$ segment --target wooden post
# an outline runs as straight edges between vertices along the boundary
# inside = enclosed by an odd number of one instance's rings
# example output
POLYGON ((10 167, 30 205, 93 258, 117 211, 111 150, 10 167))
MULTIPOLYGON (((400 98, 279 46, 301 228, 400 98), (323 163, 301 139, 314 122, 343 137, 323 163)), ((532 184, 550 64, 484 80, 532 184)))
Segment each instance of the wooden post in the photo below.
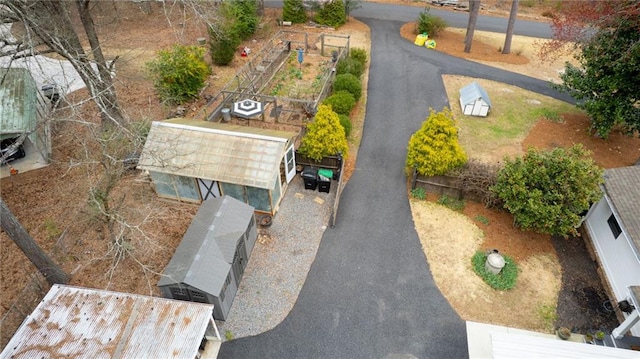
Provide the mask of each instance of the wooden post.
POLYGON ((412 174, 411 184, 411 188, 412 190, 416 188, 417 176, 417 170, 418 169, 414 168, 412 174))
POLYGON ((321 56, 324 56, 324 36, 326 35, 322 34, 321 33, 320 39, 321 37, 321 56))

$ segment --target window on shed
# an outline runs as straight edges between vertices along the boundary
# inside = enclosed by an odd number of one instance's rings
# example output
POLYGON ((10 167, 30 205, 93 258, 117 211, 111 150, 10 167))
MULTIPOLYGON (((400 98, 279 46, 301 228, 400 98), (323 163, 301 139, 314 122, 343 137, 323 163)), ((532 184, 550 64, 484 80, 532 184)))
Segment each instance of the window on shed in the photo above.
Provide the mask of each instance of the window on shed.
POLYGON ((223 193, 224 194, 239 200, 252 206, 257 210, 268 212, 271 212, 271 202, 269 190, 260 188, 239 185, 227 183, 219 183, 223 193))
POLYGON ((271 203, 276 205, 279 201, 281 197, 281 181, 279 177, 278 176, 274 184, 274 187, 271 192, 271 203))
POLYGON ((260 188, 252 187, 246 187, 246 191, 249 205, 254 207, 257 210, 268 212, 271 212, 271 205, 269 193, 269 190, 260 188))
POLYGON ((618 223, 614 215, 613 214, 608 218, 607 222, 612 232, 613 236, 617 239, 622 232, 621 228, 618 223))
POLYGON ((220 183, 220 186, 224 195, 227 195, 236 199, 242 202, 247 203, 247 200, 244 191, 244 186, 228 183, 220 183))
POLYGON ((191 202, 198 202, 201 200, 196 180, 193 178, 175 175, 156 172, 150 172, 150 175, 155 185, 156 191, 160 196, 191 202))

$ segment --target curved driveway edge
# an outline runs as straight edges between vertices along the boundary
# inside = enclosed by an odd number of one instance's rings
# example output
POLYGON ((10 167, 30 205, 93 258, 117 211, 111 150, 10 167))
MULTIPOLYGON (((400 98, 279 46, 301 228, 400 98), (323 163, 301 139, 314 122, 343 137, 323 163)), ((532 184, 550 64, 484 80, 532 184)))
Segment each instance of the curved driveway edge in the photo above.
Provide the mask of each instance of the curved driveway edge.
POLYGON ((399 36, 400 22, 364 19, 371 29, 372 44, 366 119, 355 171, 344 191, 335 229, 325 231, 316 257, 296 304, 285 320, 273 330, 256 336, 234 340, 222 345, 220 358, 463 358, 468 356, 465 324, 451 308, 434 283, 415 231, 406 191, 406 177, 403 171, 408 140, 426 118, 430 107, 439 110, 448 105, 441 74, 446 73, 485 78, 503 82, 571 102, 570 98, 551 89, 547 82, 453 57, 414 46, 399 36))
POLYGON ((371 27, 372 45, 366 120, 356 170, 344 191, 336 227, 325 232, 318 253, 296 304, 284 322, 269 332, 224 343, 221 350, 220 358, 462 358, 467 356, 465 324, 452 309, 434 284, 414 227, 406 191, 406 179, 403 169, 408 139, 426 117, 429 107, 442 108, 446 102, 440 75, 433 65, 426 64, 420 59, 397 50, 397 43, 402 40, 393 22, 364 21, 371 27))

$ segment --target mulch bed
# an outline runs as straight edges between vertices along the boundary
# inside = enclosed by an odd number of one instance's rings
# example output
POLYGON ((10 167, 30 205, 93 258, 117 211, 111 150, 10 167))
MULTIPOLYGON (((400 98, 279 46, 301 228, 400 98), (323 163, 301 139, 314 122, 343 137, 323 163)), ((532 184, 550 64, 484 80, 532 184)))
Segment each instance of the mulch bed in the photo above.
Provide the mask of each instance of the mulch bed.
POLYGON ((597 271, 597 264, 591 259, 583 238, 569 238, 553 237, 552 241, 557 252, 562 271, 562 285, 558 300, 556 326, 570 328, 575 333, 585 333, 601 330, 609 332, 619 325, 618 321, 607 296, 597 271))

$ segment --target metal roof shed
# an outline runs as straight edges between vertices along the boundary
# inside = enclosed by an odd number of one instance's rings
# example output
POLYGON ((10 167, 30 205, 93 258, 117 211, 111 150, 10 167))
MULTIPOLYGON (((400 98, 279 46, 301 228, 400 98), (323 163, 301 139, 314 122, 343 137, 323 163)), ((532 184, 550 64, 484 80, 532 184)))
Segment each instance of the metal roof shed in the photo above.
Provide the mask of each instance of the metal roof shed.
POLYGON ((59 358, 68 357, 81 358, 166 358, 164 357, 194 359, 198 354, 202 341, 206 337, 205 351, 219 348, 220 337, 212 317, 213 306, 208 304, 192 303, 126 293, 59 285, 54 285, 35 309, 23 322, 0 355, 0 359, 17 358, 59 358))
MULTIPOLYGON (((48 122, 43 120, 46 116, 46 103, 42 97, 33 78, 27 69, 17 68, 0 69, 0 139, 14 138, 27 133, 23 146, 27 155, 25 159, 11 164, 22 172, 31 169, 39 168, 48 165, 51 153, 51 142, 48 122)), ((5 171, 3 166, 3 177, 5 171)))
POLYGON ((464 115, 478 116, 485 117, 487 116, 492 106, 487 92, 475 81, 459 90, 460 98, 460 105, 464 115))
POLYGON ((295 175, 295 158, 293 144, 296 133, 186 119, 174 119, 153 122, 139 161, 139 168, 149 171, 158 195, 183 201, 200 202, 209 198, 227 194, 252 206, 258 211, 274 215, 287 185, 295 175))
POLYGON ((198 211, 157 285, 165 297, 175 299, 209 303, 214 304, 214 318, 221 320, 226 319, 257 238, 257 230, 253 207, 228 196, 204 201, 198 211))

